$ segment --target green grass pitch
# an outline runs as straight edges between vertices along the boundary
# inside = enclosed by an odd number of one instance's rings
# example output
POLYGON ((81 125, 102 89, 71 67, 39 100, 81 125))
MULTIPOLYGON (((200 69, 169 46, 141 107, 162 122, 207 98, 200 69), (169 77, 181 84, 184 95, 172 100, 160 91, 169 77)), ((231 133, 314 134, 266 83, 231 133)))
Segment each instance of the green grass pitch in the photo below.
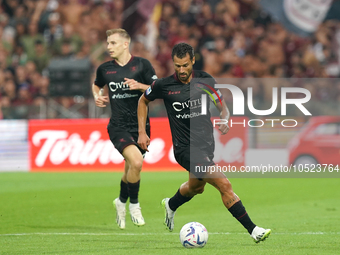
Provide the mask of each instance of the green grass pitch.
POLYGON ((187 172, 142 172, 140 200, 146 225, 139 228, 133 225, 127 213, 126 230, 121 230, 116 226, 112 200, 117 197, 121 173, 0 173, 0 254, 139 254, 271 254, 339 254, 340 242, 340 179, 320 179, 312 178, 306 179, 298 178, 294 179, 256 178, 251 179, 239 178, 231 179, 234 190, 240 197, 253 221, 260 226, 272 229, 272 235, 264 242, 255 244, 243 228, 223 206, 218 192, 213 187, 206 185, 206 191, 178 209, 175 219, 175 230, 170 234, 163 225, 163 210, 160 204, 162 198, 172 196, 187 178, 187 172), (184 224, 191 221, 197 221, 205 225, 209 233, 209 241, 203 249, 185 249, 179 242, 179 231, 184 224))

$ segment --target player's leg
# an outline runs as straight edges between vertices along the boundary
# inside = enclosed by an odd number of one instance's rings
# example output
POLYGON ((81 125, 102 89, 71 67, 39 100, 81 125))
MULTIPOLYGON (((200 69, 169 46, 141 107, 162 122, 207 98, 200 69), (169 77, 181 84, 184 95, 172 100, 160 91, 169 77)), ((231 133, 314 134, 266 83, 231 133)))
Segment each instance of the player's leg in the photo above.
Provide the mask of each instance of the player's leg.
MULTIPOLYGON (((186 197, 192 197, 198 194, 202 194, 204 192, 204 188, 207 182, 202 179, 199 179, 195 177, 191 174, 189 172, 189 180, 181 185, 179 190, 181 195, 185 196, 186 197)), ((176 210, 178 208, 177 206, 176 210)))
POLYGON ((113 203, 114 207, 116 211, 116 221, 120 229, 125 229, 125 225, 126 207, 126 203, 128 199, 129 195, 128 194, 127 173, 129 168, 130 167, 128 162, 126 160, 125 162, 124 169, 124 173, 121 179, 120 186, 120 192, 119 197, 114 200, 113 203))
POLYGON ((270 229, 264 229, 257 226, 253 223, 248 214, 246 210, 238 196, 233 192, 232 186, 230 182, 222 172, 213 171, 215 172, 210 172, 208 178, 204 178, 204 182, 205 181, 213 186, 220 192, 222 199, 224 205, 235 218, 246 228, 248 232, 254 240, 257 243, 266 239, 270 235, 271 231, 270 229))
POLYGON ((140 184, 140 174, 142 167, 143 157, 141 152, 135 144, 131 144, 124 148, 122 154, 129 166, 126 176, 127 183, 130 202, 129 209, 132 221, 135 225, 140 226, 145 225, 144 219, 141 213, 140 205, 138 199, 140 184))
POLYGON ((127 178, 128 171, 130 167, 129 163, 126 160, 124 166, 124 171, 123 175, 121 179, 120 188, 120 193, 119 198, 121 202, 126 203, 129 197, 128 189, 128 185, 127 178))
POLYGON ((133 144, 128 146, 123 150, 122 154, 125 159, 125 160, 129 167, 128 168, 126 174, 126 180, 128 184, 129 195, 130 199, 130 203, 138 203, 138 197, 140 178, 140 173, 142 168, 143 158, 143 157, 139 149, 133 144))
MULTIPOLYGON (((120 197, 114 200, 115 207, 118 213, 117 201, 121 203, 120 199, 123 201, 130 197, 130 206, 129 206, 131 218, 135 225, 144 225, 145 223, 143 218, 141 214, 141 209, 138 202, 138 198, 140 178, 140 173, 143 160, 143 157, 140 151, 137 147, 136 140, 134 137, 137 133, 136 134, 127 132, 127 131, 116 128, 109 124, 108 127, 108 131, 110 139, 117 150, 122 154, 125 159, 125 167, 123 176, 121 182, 121 190, 120 197)), ((122 212, 121 214, 124 219, 124 221, 118 219, 117 222, 125 222, 125 210, 123 213, 123 208, 125 209, 125 205, 120 207, 122 212)), ((123 226, 118 224, 120 228, 125 228, 125 223, 123 226)))
MULTIPOLYGON (((168 230, 172 231, 174 227, 174 219, 175 213, 178 207, 191 200, 194 195, 203 193, 206 182, 201 179, 195 178, 195 176, 190 173, 190 168, 191 152, 196 154, 196 151, 191 151, 192 148, 187 147, 182 149, 175 151, 175 157, 177 162, 185 169, 189 172, 189 180, 182 184, 174 196, 170 198, 166 198, 162 200, 162 204, 165 210, 165 218, 164 223, 168 230)), ((203 158, 206 156, 198 155, 198 158, 203 158)))
POLYGON ((195 195, 203 193, 206 182, 204 180, 195 178, 196 177, 190 177, 190 172, 189 175, 189 180, 181 185, 180 187, 174 196, 170 198, 167 198, 163 199, 162 204, 165 210, 165 218, 164 223, 169 231, 172 231, 174 227, 174 219, 175 213, 178 207, 191 200, 195 195))
POLYGON ((234 204, 241 200, 239 198, 233 191, 232 186, 230 182, 222 172, 212 172, 212 171, 208 173, 206 178, 204 178, 205 181, 213 186, 220 192, 222 199, 223 203, 227 209, 231 208, 234 204))

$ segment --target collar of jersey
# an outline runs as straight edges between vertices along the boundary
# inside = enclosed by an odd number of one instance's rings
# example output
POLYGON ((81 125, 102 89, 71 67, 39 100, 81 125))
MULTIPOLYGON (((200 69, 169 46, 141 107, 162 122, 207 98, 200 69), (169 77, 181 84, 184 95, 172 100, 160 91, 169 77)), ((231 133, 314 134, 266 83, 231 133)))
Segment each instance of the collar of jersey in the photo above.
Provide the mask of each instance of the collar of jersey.
POLYGON ((131 62, 133 62, 131 61, 135 58, 134 57, 132 54, 131 57, 129 61, 123 66, 119 65, 116 61, 117 60, 113 59, 113 63, 118 66, 123 67, 127 65, 131 62))

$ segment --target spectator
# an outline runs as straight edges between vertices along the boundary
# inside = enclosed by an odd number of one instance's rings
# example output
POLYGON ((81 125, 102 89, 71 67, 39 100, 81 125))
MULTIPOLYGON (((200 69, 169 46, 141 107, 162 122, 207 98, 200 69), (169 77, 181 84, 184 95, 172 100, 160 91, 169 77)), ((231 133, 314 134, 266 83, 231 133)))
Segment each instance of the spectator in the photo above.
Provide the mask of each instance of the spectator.
POLYGON ((201 9, 201 11, 196 17, 196 23, 197 25, 200 29, 202 33, 204 32, 204 28, 208 21, 214 20, 214 15, 212 12, 212 10, 210 4, 206 2, 207 3, 204 3, 201 9))
POLYGON ((69 23, 65 23, 63 26, 63 32, 62 36, 58 39, 55 39, 53 44, 52 45, 52 50, 55 55, 61 55, 62 53, 62 47, 65 42, 67 42, 70 44, 71 50, 74 53, 78 52, 82 44, 82 41, 80 37, 76 34, 74 34, 74 30, 72 25, 69 23))
POLYGON ((26 33, 26 24, 28 24, 20 21, 16 23, 15 28, 16 31, 14 41, 16 45, 21 44, 21 39, 26 33))
POLYGON ((60 15, 59 13, 53 12, 55 13, 51 13, 48 18, 48 27, 43 31, 44 37, 44 39, 47 45, 48 49, 50 49, 53 55, 55 49, 53 49, 53 45, 55 45, 57 41, 61 39, 63 35, 63 28, 61 24, 60 15))
POLYGON ((89 5, 83 5, 78 2, 78 0, 68 0, 66 4, 60 4, 58 10, 61 15, 62 19, 64 23, 68 23, 72 25, 72 26, 76 26, 79 24, 80 18, 82 14, 83 13, 89 10, 89 5))
POLYGON ((179 10, 178 14, 179 20, 180 22, 189 25, 187 26, 192 26, 195 22, 194 14, 192 13, 190 9, 192 2, 192 0, 180 0, 179 2, 178 0, 179 10))
POLYGON ((39 94, 40 85, 40 81, 42 77, 40 73, 36 71, 29 74, 29 84, 30 82, 29 90, 33 98, 39 94))
POLYGON ((30 85, 27 80, 27 74, 26 70, 24 66, 20 66, 16 67, 15 71, 16 83, 19 87, 24 86, 30 86, 30 85))
POLYGON ((165 2, 162 7, 162 13, 161 18, 159 22, 159 33, 162 38, 166 38, 168 34, 169 30, 169 26, 171 18, 175 15, 175 11, 174 6, 167 2, 165 2))
POLYGON ((29 87, 24 85, 22 86, 20 86, 18 90, 17 97, 13 101, 12 105, 14 106, 25 105, 30 105, 32 102, 32 96, 29 90, 29 87))
POLYGON ((9 79, 7 81, 6 79, 3 88, 3 94, 8 97, 11 103, 16 99, 16 85, 14 81, 15 80, 9 79))
POLYGON ((4 117, 8 117, 9 115, 11 104, 10 98, 9 97, 5 95, 1 95, 1 92, 0 94, 0 120, 4 118, 4 117))
POLYGON ((50 59, 50 55, 47 53, 44 45, 42 41, 38 39, 38 40, 35 41, 34 50, 34 56, 30 59, 28 60, 32 60, 35 63, 37 71, 41 73, 46 68, 48 64, 50 59))
POLYGON ((10 19, 8 23, 8 25, 14 28, 15 28, 18 23, 28 24, 28 20, 27 13, 26 15, 27 10, 26 6, 25 6, 21 4, 17 6, 14 11, 14 14, 10 19))
POLYGON ((42 34, 38 33, 38 25, 36 21, 32 20, 31 21, 28 26, 28 34, 22 37, 21 41, 24 46, 24 47, 29 59, 33 59, 34 58, 35 46, 35 42, 38 40, 43 41, 44 39, 42 34))

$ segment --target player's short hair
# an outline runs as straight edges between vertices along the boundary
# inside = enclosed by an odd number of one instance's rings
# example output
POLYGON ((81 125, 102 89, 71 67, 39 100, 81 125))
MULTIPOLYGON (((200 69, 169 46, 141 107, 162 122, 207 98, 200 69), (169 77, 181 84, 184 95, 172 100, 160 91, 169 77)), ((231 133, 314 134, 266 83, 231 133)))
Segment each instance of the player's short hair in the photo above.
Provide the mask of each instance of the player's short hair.
POLYGON ((174 55, 175 56, 181 59, 185 57, 187 53, 189 54, 190 58, 190 60, 193 60, 194 54, 194 50, 192 46, 186 43, 178 43, 173 47, 172 54, 172 59, 174 59, 174 55))
POLYGON ((121 28, 117 28, 119 29, 111 29, 106 31, 106 33, 107 37, 108 37, 114 34, 118 34, 122 37, 126 39, 130 42, 131 41, 131 37, 130 36, 127 32, 127 31, 121 28))

